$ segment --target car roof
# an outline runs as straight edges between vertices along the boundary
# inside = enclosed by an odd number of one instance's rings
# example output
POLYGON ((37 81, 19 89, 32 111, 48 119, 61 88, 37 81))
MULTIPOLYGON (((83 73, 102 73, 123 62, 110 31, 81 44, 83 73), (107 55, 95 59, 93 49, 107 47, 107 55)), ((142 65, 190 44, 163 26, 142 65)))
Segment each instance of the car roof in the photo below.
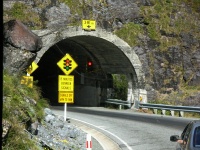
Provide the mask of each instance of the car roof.
POLYGON ((196 123, 200 123, 200 119, 199 120, 195 120, 192 122, 196 123))
POLYGON ((194 120, 190 122, 194 123, 193 124, 193 125, 198 126, 200 126, 200 120, 194 120))

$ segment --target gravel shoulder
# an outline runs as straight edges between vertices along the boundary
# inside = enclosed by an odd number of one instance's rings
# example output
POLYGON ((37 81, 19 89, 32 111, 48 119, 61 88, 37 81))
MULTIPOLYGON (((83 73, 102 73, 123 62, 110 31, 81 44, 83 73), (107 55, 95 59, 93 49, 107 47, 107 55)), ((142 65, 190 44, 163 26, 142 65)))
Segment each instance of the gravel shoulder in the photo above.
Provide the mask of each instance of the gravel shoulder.
MULTIPOLYGON (((92 150, 121 150, 121 149, 117 143, 115 142, 110 138, 104 134, 94 127, 86 123, 76 120, 72 118, 68 118, 69 120, 68 119, 69 124, 70 124, 76 127, 81 130, 87 134, 90 134, 92 138, 92 150)), ((56 115, 61 116, 63 115, 63 111, 57 110, 52 110, 56 115)))

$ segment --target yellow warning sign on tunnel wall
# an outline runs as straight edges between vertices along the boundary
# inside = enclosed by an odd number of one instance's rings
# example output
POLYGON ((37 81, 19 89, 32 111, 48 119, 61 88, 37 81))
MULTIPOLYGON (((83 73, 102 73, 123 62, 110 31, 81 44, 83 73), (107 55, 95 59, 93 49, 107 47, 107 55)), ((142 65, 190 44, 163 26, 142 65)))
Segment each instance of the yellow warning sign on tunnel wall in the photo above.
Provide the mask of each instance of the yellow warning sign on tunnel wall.
POLYGON ((58 78, 58 91, 64 91, 73 92, 74 90, 74 76, 70 75, 59 75, 58 78))
POLYGON ((96 28, 96 21, 94 20, 82 20, 82 29, 87 30, 95 30, 96 28))

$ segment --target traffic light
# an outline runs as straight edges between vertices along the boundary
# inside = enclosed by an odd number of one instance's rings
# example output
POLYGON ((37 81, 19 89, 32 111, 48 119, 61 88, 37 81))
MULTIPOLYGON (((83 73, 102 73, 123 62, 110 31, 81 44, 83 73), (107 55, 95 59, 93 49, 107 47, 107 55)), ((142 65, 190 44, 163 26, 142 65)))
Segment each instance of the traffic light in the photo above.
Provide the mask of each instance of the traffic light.
POLYGON ((87 71, 93 71, 93 62, 91 60, 87 60, 87 71))
POLYGON ((64 61, 64 70, 65 68, 68 72, 71 68, 71 63, 72 61, 68 59, 67 59, 65 60, 64 61))
POLYGON ((93 64, 92 63, 92 62, 93 61, 88 61, 87 64, 90 68, 93 64))

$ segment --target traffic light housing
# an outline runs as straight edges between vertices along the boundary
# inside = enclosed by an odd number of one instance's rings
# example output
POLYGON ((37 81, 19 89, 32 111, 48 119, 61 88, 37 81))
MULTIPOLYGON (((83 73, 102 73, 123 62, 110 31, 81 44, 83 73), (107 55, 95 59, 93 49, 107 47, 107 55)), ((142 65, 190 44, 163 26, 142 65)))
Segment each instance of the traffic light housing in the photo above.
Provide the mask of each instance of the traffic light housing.
POLYGON ((65 68, 68 72, 71 68, 72 64, 71 63, 72 61, 68 59, 64 60, 64 70, 65 68))

